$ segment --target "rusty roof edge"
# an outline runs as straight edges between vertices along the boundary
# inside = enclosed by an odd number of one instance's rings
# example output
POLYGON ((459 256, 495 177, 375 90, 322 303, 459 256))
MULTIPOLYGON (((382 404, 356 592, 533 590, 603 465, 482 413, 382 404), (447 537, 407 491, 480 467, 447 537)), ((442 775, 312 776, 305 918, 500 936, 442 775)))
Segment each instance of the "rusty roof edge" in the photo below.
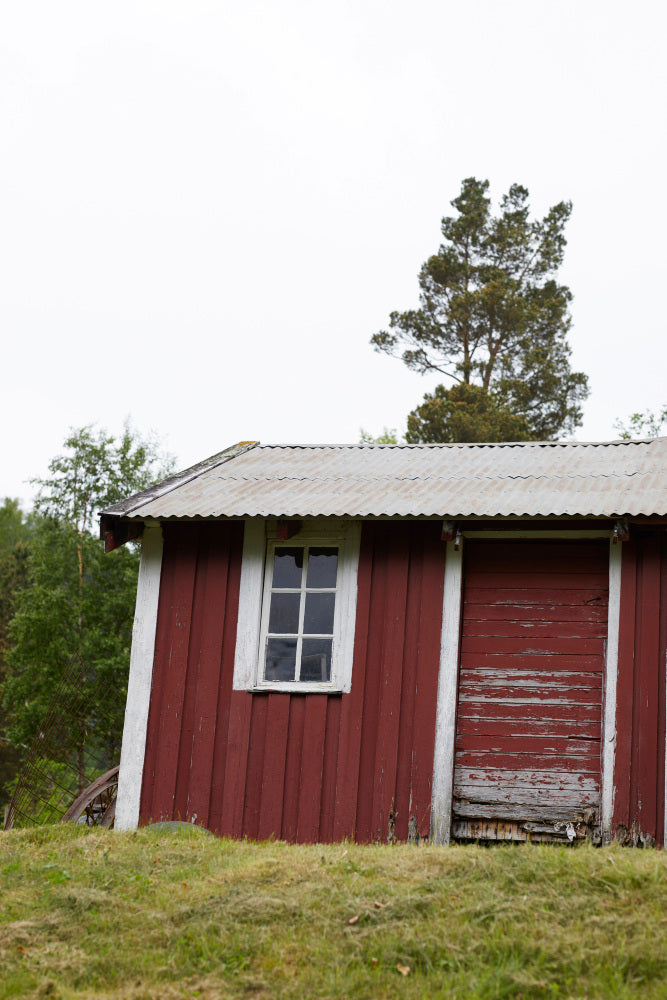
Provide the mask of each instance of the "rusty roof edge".
POLYGON ((261 442, 255 441, 248 441, 235 444, 214 455, 195 464, 142 491, 99 512, 99 516, 108 515, 119 517, 131 515, 132 511, 149 501, 158 499, 193 480, 199 475, 204 472, 221 465, 258 446, 261 442))

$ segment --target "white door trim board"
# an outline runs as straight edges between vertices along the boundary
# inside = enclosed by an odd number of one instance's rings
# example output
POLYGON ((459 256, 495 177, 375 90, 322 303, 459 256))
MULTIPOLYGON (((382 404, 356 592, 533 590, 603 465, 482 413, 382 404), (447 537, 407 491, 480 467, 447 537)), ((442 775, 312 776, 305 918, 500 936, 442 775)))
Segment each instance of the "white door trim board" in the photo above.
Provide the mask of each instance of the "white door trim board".
POLYGON ((623 547, 621 543, 614 544, 610 540, 609 569, 609 593, 607 643, 604 692, 603 721, 602 774, 600 809, 600 820, 603 843, 611 842, 614 793, 614 769, 615 759, 618 656, 619 640, 622 554, 623 547))
POLYGON ((448 845, 450 840, 452 808, 452 795, 458 687, 459 645, 462 592, 463 545, 456 547, 453 541, 447 543, 446 550, 440 656, 437 701, 431 812, 431 838, 434 843, 448 845))

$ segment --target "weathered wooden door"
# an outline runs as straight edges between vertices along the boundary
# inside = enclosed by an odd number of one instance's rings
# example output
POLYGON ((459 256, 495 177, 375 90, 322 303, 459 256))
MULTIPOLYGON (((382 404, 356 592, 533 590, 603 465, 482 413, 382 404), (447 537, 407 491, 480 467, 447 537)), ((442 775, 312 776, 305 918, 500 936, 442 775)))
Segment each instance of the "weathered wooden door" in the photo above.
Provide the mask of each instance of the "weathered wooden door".
POLYGON ((608 541, 496 541, 468 540, 465 551, 461 649, 455 757, 452 835, 459 838, 504 839, 567 839, 598 834, 601 766, 601 736, 608 593, 608 541))

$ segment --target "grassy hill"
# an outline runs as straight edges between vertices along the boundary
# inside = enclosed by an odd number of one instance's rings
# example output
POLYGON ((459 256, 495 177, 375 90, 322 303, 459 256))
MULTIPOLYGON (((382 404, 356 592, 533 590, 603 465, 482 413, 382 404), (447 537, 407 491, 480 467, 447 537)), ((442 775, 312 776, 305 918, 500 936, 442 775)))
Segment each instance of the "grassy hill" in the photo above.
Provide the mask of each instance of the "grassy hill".
POLYGON ((105 998, 340 998, 598 998, 667 998, 667 856, 664 852, 542 846, 467 847, 318 845, 310 846, 222 841, 197 832, 182 834, 142 831, 126 835, 66 826, 0 833, 0 997, 105 998))

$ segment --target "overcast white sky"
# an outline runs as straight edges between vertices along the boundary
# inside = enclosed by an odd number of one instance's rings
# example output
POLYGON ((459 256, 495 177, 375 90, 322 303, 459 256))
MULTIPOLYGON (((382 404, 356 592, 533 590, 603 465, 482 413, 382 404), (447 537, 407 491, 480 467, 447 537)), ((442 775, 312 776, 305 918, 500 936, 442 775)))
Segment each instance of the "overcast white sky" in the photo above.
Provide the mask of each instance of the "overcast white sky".
POLYGON ((0 494, 30 499, 29 477, 43 475, 70 427, 95 422, 116 433, 128 415, 139 432, 155 430, 182 468, 238 440, 325 442, 357 441, 360 426, 378 434, 384 425, 403 428, 407 414, 436 383, 371 350, 368 338, 386 325, 390 310, 417 306, 419 266, 439 246, 439 221, 467 175, 490 179, 494 201, 516 180, 528 187, 537 214, 563 198, 574 201, 562 278, 574 292, 573 365, 590 375, 592 390, 579 440, 610 438, 614 418, 667 403, 665 154, 666 150, 667 5, 661 0, 558 0, 337 0, 277 0, 81 3, 4 0, 0 5, 0 394, 2 437, 0 494))

